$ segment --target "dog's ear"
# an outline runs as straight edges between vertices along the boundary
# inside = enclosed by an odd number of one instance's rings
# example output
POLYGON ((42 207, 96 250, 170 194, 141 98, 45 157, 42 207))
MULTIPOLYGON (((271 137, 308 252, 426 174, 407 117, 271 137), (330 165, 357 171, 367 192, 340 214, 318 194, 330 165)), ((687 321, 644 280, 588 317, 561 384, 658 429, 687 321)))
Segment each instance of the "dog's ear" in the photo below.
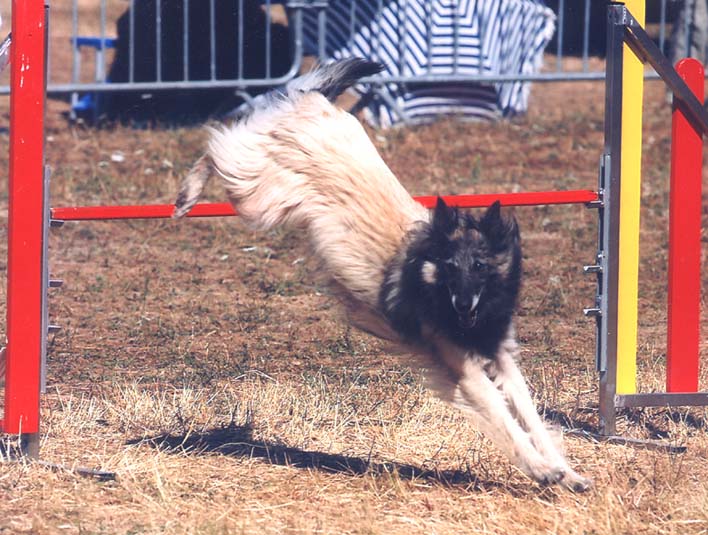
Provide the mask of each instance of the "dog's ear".
POLYGON ((489 238, 491 242, 502 248, 506 248, 511 246, 519 241, 519 232, 517 223, 513 215, 507 216, 503 216, 501 212, 501 204, 498 199, 490 206, 479 221, 480 230, 489 238))
POLYGON ((448 235, 454 231, 458 224, 458 213, 457 209, 448 206, 445 202, 442 197, 438 196, 437 201, 432 220, 432 226, 434 230, 442 233, 448 235))

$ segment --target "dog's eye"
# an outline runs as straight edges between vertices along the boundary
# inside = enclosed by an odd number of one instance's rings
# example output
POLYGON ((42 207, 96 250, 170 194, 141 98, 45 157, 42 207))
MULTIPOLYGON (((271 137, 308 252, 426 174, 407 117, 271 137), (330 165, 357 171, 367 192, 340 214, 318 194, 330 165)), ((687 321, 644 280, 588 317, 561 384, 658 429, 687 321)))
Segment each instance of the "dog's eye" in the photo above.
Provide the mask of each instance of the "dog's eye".
POLYGON ((476 271, 480 271, 484 269, 485 266, 486 265, 478 260, 475 260, 472 267, 476 271))

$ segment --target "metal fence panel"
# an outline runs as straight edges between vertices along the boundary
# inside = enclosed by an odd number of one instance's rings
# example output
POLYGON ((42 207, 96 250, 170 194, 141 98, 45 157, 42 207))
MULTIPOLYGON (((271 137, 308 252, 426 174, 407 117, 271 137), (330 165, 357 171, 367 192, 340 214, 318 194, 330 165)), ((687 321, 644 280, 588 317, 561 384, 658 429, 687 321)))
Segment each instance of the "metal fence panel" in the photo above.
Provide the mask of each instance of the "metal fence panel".
MULTIPOLYGON (((297 75, 307 54, 324 57, 326 53, 328 0, 150 0, 74 0, 68 2, 51 2, 49 94, 69 94, 81 92, 140 92, 194 89, 230 89, 242 91, 281 84, 297 75), (315 50, 305 50, 302 45, 305 21, 319 37, 315 50)), ((592 80, 604 78, 604 31, 605 3, 594 0, 546 0, 545 4, 556 14, 555 32, 539 72, 515 74, 461 73, 465 58, 461 55, 460 38, 466 19, 456 11, 449 53, 454 67, 448 75, 432 75, 433 60, 431 47, 421 61, 429 66, 426 74, 414 79, 440 83, 471 81, 487 82, 592 80)), ((700 56, 695 44, 708 34, 708 28, 695 30, 692 18, 697 6, 705 8, 705 0, 649 0, 647 4, 648 30, 663 52, 667 52, 669 30, 683 11, 680 23, 684 25, 680 47, 700 56)), ((418 38, 432 42, 432 7, 425 28, 413 28, 406 16, 412 0, 349 0, 349 39, 356 33, 357 13, 368 5, 376 7, 374 17, 380 17, 385 8, 395 4, 401 14, 399 47, 405 45, 406 32, 418 32, 418 38)), ((376 79, 385 83, 409 82, 410 78, 401 74, 376 79)), ((496 31, 500 28, 481 28, 482 33, 496 31)), ((0 93, 9 93, 9 86, 0 86, 0 93)), ((372 35, 371 41, 381 43, 380 36, 372 35)), ((477 0, 475 9, 489 0, 477 0)), ((421 2, 432 6, 441 2, 421 2)))

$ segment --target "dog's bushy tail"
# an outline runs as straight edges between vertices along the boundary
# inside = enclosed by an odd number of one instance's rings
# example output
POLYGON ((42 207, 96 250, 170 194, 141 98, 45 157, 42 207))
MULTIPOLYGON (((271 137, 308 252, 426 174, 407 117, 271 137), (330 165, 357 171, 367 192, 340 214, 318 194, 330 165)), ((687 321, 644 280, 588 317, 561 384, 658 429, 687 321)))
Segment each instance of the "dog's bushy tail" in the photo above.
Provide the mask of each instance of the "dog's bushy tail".
POLYGON ((286 89, 289 96, 296 92, 318 92, 325 96, 330 102, 334 102, 340 95, 359 80, 365 77, 375 75, 383 70, 382 64, 361 58, 353 57, 320 66, 308 73, 293 80, 286 85, 286 89))
MULTIPOLYGON (((288 82, 285 86, 255 98, 248 113, 240 114, 236 124, 248 122, 254 115, 276 109, 283 102, 292 101, 304 94, 312 92, 320 93, 332 102, 361 78, 379 73, 383 68, 382 64, 359 58, 350 58, 317 67, 310 72, 288 82)), ((187 214, 198 200, 215 167, 209 152, 200 157, 183 180, 179 194, 175 202, 173 217, 178 218, 187 214)))

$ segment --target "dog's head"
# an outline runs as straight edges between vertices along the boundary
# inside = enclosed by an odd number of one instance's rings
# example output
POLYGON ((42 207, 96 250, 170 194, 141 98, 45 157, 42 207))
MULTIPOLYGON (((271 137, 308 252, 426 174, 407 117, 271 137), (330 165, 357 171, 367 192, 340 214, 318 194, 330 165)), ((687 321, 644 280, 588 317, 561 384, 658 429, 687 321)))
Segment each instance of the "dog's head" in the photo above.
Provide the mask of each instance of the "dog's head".
POLYGON ((439 307, 445 308, 443 315, 448 321, 454 318, 458 328, 465 330, 473 328, 485 319, 502 315, 510 316, 516 301, 520 279, 520 241, 517 223, 512 216, 502 216, 498 200, 478 219, 449 206, 439 197, 430 225, 428 238, 420 267, 420 276, 423 283, 434 287, 439 307))

